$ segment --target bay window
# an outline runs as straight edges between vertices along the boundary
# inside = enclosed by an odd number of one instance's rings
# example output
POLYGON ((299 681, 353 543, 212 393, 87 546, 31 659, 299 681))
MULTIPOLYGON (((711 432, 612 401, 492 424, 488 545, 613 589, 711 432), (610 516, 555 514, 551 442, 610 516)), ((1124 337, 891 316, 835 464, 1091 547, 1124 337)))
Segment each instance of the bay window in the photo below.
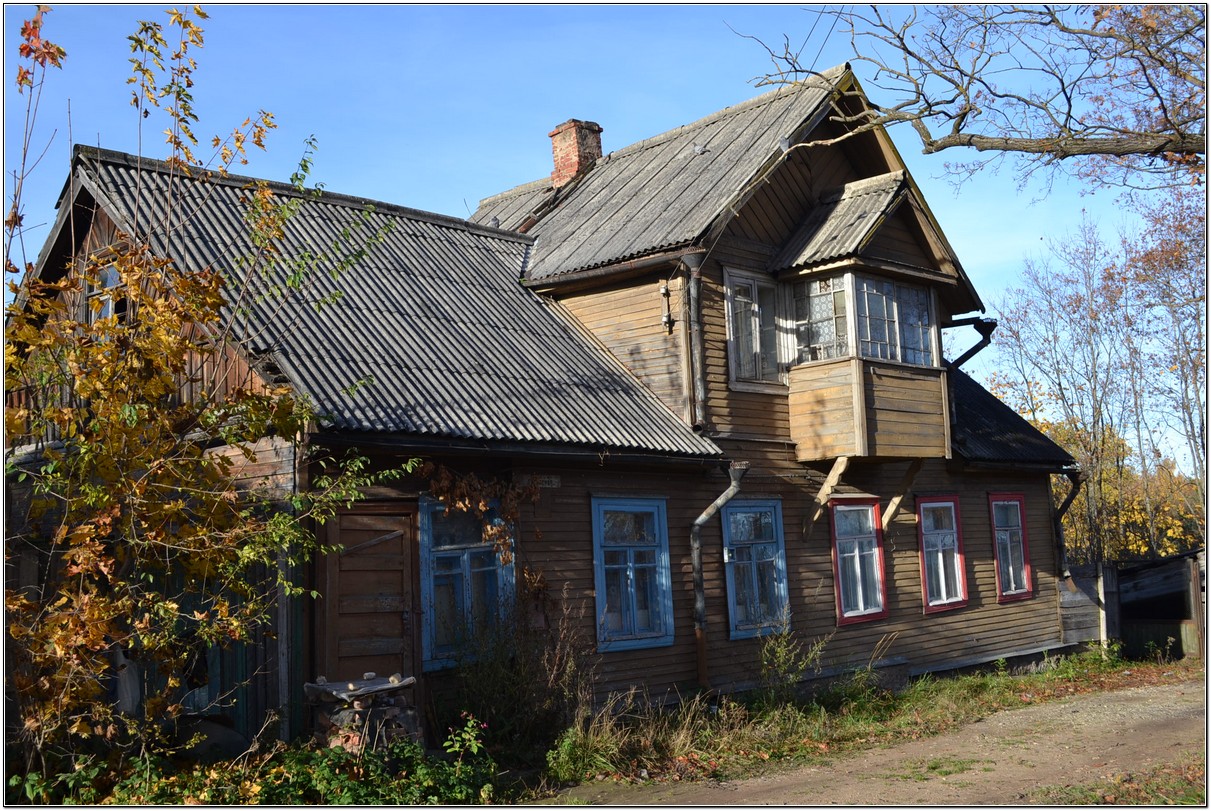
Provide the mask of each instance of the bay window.
POLYGON ((733 383, 762 385, 786 383, 785 370, 792 365, 854 356, 930 367, 936 365, 936 327, 931 294, 927 287, 852 273, 796 279, 784 284, 776 284, 772 277, 728 271, 725 275, 730 372, 733 383))

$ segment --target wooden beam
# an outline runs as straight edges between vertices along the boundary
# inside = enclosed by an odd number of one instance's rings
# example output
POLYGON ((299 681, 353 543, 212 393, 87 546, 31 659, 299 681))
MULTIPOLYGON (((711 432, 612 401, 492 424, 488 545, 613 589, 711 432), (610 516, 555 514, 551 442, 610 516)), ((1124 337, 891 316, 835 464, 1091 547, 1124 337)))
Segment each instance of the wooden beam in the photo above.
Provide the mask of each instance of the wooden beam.
POLYGON ((885 534, 900 510, 901 504, 912 484, 923 463, 922 459, 918 458, 913 460, 910 464, 894 495, 882 515, 882 528, 885 534))
POLYGON ((836 459, 830 472, 820 490, 815 497, 815 508, 809 521, 809 526, 804 529, 809 532, 811 527, 820 518, 834 490, 848 466, 851 457, 841 456, 836 459))

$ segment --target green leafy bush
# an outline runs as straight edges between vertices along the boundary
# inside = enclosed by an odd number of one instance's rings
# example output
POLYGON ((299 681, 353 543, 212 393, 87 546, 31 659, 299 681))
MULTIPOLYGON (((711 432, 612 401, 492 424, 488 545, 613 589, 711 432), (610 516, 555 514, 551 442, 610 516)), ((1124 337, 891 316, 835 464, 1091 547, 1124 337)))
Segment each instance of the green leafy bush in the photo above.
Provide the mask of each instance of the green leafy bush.
POLYGON ((344 749, 281 745, 262 757, 246 756, 231 762, 178 768, 162 758, 139 758, 103 801, 123 805, 169 804, 258 805, 373 805, 478 804, 490 802, 494 796, 496 767, 482 746, 483 724, 467 713, 460 728, 452 730, 444 745, 447 757, 429 757, 418 744, 399 739, 381 751, 350 752, 344 749))

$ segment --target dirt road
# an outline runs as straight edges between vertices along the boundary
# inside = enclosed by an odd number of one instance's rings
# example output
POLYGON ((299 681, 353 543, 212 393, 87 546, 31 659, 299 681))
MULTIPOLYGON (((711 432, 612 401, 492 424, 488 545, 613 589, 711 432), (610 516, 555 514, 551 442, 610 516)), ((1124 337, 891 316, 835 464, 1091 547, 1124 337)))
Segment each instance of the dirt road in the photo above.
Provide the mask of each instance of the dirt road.
POLYGON ((1174 762, 1185 752, 1207 752, 1206 683, 1201 680, 1092 694, 1001 712, 949 734, 843 756, 825 766, 807 767, 775 775, 722 783, 702 782, 631 786, 601 782, 579 786, 562 793, 555 802, 640 805, 661 804, 704 805, 813 805, 1022 804, 1031 788, 1087 784, 1163 762, 1174 762))

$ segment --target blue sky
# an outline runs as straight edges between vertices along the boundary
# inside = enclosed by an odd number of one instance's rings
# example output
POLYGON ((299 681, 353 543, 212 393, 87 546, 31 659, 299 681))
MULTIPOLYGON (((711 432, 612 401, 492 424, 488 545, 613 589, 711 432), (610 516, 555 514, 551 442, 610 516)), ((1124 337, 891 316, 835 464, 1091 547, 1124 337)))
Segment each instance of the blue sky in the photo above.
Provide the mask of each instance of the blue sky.
MULTIPOLYGON (((827 18, 807 37, 819 15, 810 7, 786 5, 532 5, 528 6, 260 5, 209 4, 204 48, 197 52, 195 107, 201 118, 198 136, 222 135, 261 108, 274 112, 280 127, 242 173, 285 181, 302 153, 304 139, 314 134, 319 143, 312 180, 332 190, 465 218, 482 198, 551 172, 550 129, 571 117, 600 122, 607 153, 765 92, 753 82, 772 67, 764 48, 745 34, 779 46, 785 34, 796 47, 807 41, 803 61, 827 68, 849 57, 848 36, 825 37, 827 18)), ((139 119, 130 104, 128 36, 140 18, 168 22, 162 5, 58 5, 47 15, 43 33, 68 51, 64 69, 48 76, 34 144, 50 148, 24 193, 27 225, 53 222, 52 206, 65 178, 72 141, 125 151, 140 150, 139 119)), ((943 174, 944 163, 965 155, 923 156, 910 131, 893 132, 898 148, 988 306, 1018 274, 1025 255, 1041 251, 1044 237, 1060 237, 1077 226, 1083 206, 1093 209, 1108 227, 1116 227, 1120 216, 1109 196, 1082 197, 1074 186, 1059 184, 1042 201, 1037 186, 1019 192, 1011 172, 978 174, 957 192, 943 174)), ((4 7, 5 194, 12 194, 11 170, 19 154, 24 98, 12 91, 21 22, 35 7, 9 4, 4 7)), ((142 127, 142 153, 165 158, 164 120, 153 115, 142 127)), ((48 227, 30 232, 27 248, 35 257, 48 227)))

